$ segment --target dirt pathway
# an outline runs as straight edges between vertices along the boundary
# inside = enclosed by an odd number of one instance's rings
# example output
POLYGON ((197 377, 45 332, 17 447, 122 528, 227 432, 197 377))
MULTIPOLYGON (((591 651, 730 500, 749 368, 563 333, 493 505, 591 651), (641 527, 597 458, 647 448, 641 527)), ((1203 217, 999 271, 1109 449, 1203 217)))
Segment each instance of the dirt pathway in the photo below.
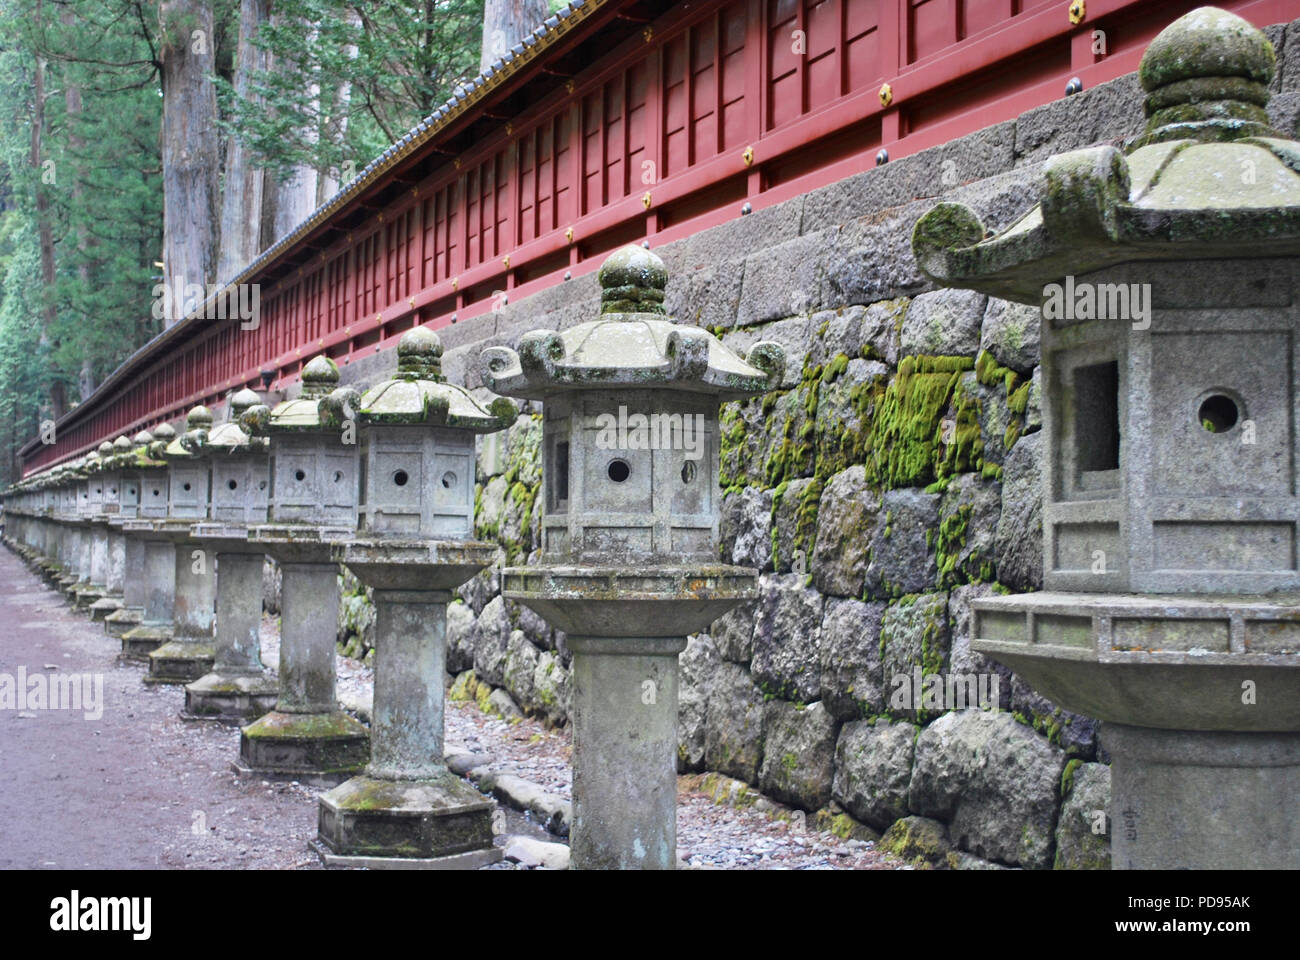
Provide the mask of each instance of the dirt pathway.
POLYGON ((177 714, 183 698, 180 687, 147 688, 141 681, 145 667, 117 663, 119 644, 44 585, 7 549, 0 548, 0 686, 24 668, 29 682, 48 687, 51 677, 70 674, 89 675, 93 687, 102 680, 102 701, 95 710, 31 709, 31 704, 4 705, 0 715, 0 868, 85 868, 108 869, 199 867, 262 868, 318 867, 305 845, 316 834, 316 792, 292 785, 239 780, 229 769, 238 751, 238 729, 215 724, 183 722, 177 714))

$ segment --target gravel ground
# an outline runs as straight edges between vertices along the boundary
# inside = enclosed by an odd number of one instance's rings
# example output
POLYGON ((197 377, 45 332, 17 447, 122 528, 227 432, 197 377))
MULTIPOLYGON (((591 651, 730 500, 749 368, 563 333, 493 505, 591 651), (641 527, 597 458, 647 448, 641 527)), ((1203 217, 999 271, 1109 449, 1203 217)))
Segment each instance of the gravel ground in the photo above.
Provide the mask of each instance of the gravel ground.
MULTIPOLYGON (((230 770, 240 741, 237 727, 180 720, 181 689, 146 686, 141 682, 145 666, 117 662, 119 644, 32 575, 12 552, 0 549, 0 672, 87 673, 104 677, 103 714, 95 720, 74 711, 0 711, 0 760, 8 773, 0 782, 0 868, 175 868, 316 869, 321 865, 306 845, 315 836, 318 788, 239 777, 230 770)), ((699 868, 760 869, 877 869, 903 866, 865 843, 803 828, 800 815, 778 804, 762 803, 770 812, 715 803, 695 776, 679 778, 679 854, 686 865, 699 868)), ((448 702, 446 750, 481 755, 492 772, 513 774, 565 799, 571 799, 571 739, 566 728, 550 729, 530 718, 511 722, 482 712, 473 702, 448 702)), ((364 713, 371 696, 374 672, 367 664, 338 657, 339 699, 364 713)), ((559 843, 527 814, 505 809, 498 844, 517 834, 559 843)), ((278 665, 278 623, 268 616, 262 624, 263 661, 271 669, 278 665)))
MULTIPOLYGON (((689 867, 735 869, 912 869, 901 861, 878 850, 869 841, 845 840, 827 832, 808 829, 802 813, 770 800, 764 804, 772 813, 750 807, 737 808, 715 801, 700 789, 700 777, 679 777, 678 855, 689 867)), ((495 773, 511 773, 567 800, 572 800, 572 741, 568 728, 553 729, 534 719, 508 721, 481 711, 473 701, 448 702, 446 716, 446 751, 462 751, 483 755, 485 764, 495 773)), ((339 657, 340 697, 370 703, 374 672, 365 663, 339 657)), ((555 842, 565 841, 535 829, 531 835, 555 842)), ((264 652, 279 640, 264 633, 264 652)))

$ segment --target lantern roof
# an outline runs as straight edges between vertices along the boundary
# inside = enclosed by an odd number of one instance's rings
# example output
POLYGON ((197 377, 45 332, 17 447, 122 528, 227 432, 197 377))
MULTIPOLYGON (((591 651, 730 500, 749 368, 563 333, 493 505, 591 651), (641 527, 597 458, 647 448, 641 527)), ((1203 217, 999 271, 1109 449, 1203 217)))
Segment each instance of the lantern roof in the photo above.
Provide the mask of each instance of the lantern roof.
POLYGON ((461 386, 446 382, 441 372, 442 345, 435 332, 418 326, 404 333, 397 346, 398 368, 395 376, 372 387, 359 400, 358 415, 361 422, 375 424, 425 424, 486 433, 508 428, 517 418, 517 409, 511 401, 498 396, 487 409, 461 386))
POLYGON ((567 391, 616 387, 663 389, 713 394, 725 400, 764 393, 776 388, 784 371, 784 349, 778 344, 765 341, 752 345, 744 359, 703 328, 676 323, 662 308, 668 273, 660 257, 641 247, 627 246, 611 254, 597 274, 602 290, 601 318, 560 332, 542 329, 523 334, 516 350, 501 346, 488 348, 480 355, 484 378, 492 391, 506 396, 538 398, 567 391))
POLYGON ((265 451, 269 442, 263 437, 252 437, 241 421, 244 415, 254 407, 261 405, 261 398, 253 391, 245 387, 229 397, 227 411, 227 420, 202 434, 194 434, 193 439, 196 443, 195 452, 201 455, 256 453, 265 451))
POLYGON ((940 203, 917 222, 911 242, 921 271, 942 285, 967 288, 1034 305, 1042 303, 1044 286, 1114 264, 1138 261, 1293 256, 1300 254, 1300 142, 1271 128, 1265 110, 1277 58, 1265 34, 1234 13, 1203 6, 1174 21, 1150 43, 1141 61, 1139 77, 1146 94, 1147 128, 1122 149, 1100 145, 1055 156, 1045 166, 1046 189, 1040 203, 1000 234, 989 236, 976 214, 962 203, 940 203))
POLYGON ((324 355, 318 355, 306 364, 301 372, 302 392, 298 397, 284 401, 269 410, 265 404, 258 403, 246 409, 240 419, 240 424, 253 436, 265 436, 276 433, 322 431, 342 428, 345 420, 351 419, 351 411, 358 395, 353 388, 339 388, 340 373, 335 361, 324 355))
POLYGON ((205 436, 214 419, 210 409, 202 405, 197 405, 190 410, 186 418, 186 432, 176 436, 162 449, 162 457, 167 460, 182 460, 195 458, 195 449, 201 444, 201 436, 205 436))

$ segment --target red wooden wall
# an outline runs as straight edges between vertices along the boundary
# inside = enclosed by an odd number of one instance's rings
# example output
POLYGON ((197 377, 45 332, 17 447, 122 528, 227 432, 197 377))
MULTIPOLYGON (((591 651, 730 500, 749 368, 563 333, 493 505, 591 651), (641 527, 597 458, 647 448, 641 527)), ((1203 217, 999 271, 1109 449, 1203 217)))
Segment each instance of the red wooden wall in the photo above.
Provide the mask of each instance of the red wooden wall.
MULTIPOLYGON (((415 183, 295 269, 269 268, 261 285, 261 326, 243 331, 237 319, 202 321, 180 345, 147 358, 60 423, 56 444, 23 449, 27 474, 88 450, 100 442, 179 415, 197 402, 214 403, 229 390, 259 383, 259 369, 272 368, 277 384, 295 376, 304 361, 323 350, 340 362, 385 347, 418 321, 436 328, 488 312, 498 291, 521 296, 598 266, 603 253, 630 241, 667 242, 740 215, 743 202, 758 209, 867 168, 883 145, 894 159, 1007 119, 1062 95, 1068 78, 1079 75, 1087 88, 1135 69, 1150 37, 1197 3, 1185 0, 1088 0, 1085 22, 1070 24, 1067 0, 707 0, 677 6, 579 71, 561 97, 544 98, 452 158, 430 151, 415 183), (1106 31, 1107 56, 1093 55, 1095 29, 1106 31), (883 105, 879 89, 888 81, 894 99, 883 105)), ((1219 0, 1260 26, 1300 16, 1297 0, 1219 0)))

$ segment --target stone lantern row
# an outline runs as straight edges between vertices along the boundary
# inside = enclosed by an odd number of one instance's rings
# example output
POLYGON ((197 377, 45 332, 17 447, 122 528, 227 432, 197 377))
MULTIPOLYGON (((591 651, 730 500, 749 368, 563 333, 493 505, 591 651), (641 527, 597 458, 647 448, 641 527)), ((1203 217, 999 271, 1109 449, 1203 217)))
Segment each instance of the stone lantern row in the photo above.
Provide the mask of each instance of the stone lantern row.
MULTIPOLYGON (((629 246, 601 266, 601 316, 564 331, 538 330, 481 354, 483 379, 500 397, 487 409, 441 376, 437 335, 419 328, 402 337, 397 375, 362 394, 340 386, 333 362, 318 356, 303 369, 303 395, 270 409, 245 390, 232 397, 227 424, 195 407, 181 435, 163 425, 22 483, 6 492, 6 540, 121 643, 124 657, 149 657, 149 683, 186 683, 186 716, 243 720, 239 770, 337 782, 320 800, 318 846, 328 863, 473 866, 492 858, 490 803, 445 768, 442 749, 446 602, 495 552, 472 537, 475 437, 510 425, 516 397, 544 402, 542 551, 537 563, 503 570, 503 593, 565 632, 573 655, 574 808, 572 865, 587 868, 672 868, 675 864, 677 657, 687 637, 756 593, 757 571, 718 563, 718 404, 775 390, 784 372, 783 349, 760 341, 742 359, 710 334, 664 314, 665 268, 654 254, 629 246), (339 562, 373 589, 377 612, 374 718, 370 731, 337 709, 334 664, 339 562), (262 555, 277 559, 284 577, 279 679, 267 677, 257 654, 262 555), (610 448, 607 425, 634 413, 660 425, 657 444, 610 448)), ((1300 494, 1300 312, 1300 144, 1267 124, 1275 54, 1265 35, 1232 13, 1201 7, 1158 34, 1140 64, 1149 124, 1131 144, 1074 151, 1047 162, 1042 202, 1001 233, 991 233, 969 207, 942 203, 915 225, 916 264, 935 282, 1043 306, 1044 592, 976 599, 971 649, 1004 662, 1056 704, 1098 718, 1113 762, 1113 863, 1118 867, 1300 867, 1300 494)))
MULTIPOLYGON (((339 369, 323 355, 303 367, 301 395, 270 408, 250 389, 231 395, 224 424, 202 405, 190 411, 181 433, 163 424, 13 487, 6 495, 7 541, 121 643, 121 657, 149 664, 145 683, 184 686, 183 718, 242 724, 236 772, 332 786, 321 798, 316 849, 330 865, 476 866, 500 857, 492 842, 492 803, 443 763, 445 612, 456 588, 493 562, 496 544, 474 541, 475 437, 513 424, 517 406, 503 395, 486 407, 442 376, 438 336, 418 327, 400 339, 396 375, 363 393, 339 385, 339 369), (335 644, 341 562, 372 590, 376 611, 375 703, 370 730, 339 709, 336 697, 335 644), (270 675, 260 660, 262 569, 265 556, 276 559, 282 577, 279 676, 270 675)), ((484 354, 485 372, 500 394, 546 400, 546 548, 538 567, 507 571, 508 592, 570 633, 576 658, 574 866, 671 868, 675 863, 676 658, 687 636, 755 592, 756 571, 717 565, 718 402, 764 392, 780 380, 784 357, 776 344, 757 344, 743 360, 702 329, 676 325, 662 310, 666 270, 654 254, 632 246, 611 256, 599 274, 606 296, 600 318, 563 334, 535 331, 515 351, 501 347, 484 354), (685 425, 687 443, 646 450, 602 450, 591 442, 597 419, 629 404, 685 425)))

